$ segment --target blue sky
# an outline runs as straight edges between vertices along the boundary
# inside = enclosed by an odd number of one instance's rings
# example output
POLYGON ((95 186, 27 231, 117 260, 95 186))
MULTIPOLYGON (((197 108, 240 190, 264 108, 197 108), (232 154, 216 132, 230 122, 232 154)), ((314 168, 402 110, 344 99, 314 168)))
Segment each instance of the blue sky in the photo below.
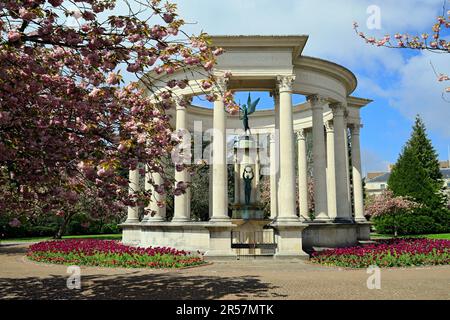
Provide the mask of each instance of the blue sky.
MULTIPOLYGON (((441 99, 441 95, 444 85, 437 82, 430 64, 430 60, 439 72, 450 73, 449 55, 371 47, 365 44, 354 32, 352 28, 353 21, 358 21, 362 31, 375 36, 382 36, 387 33, 394 34, 398 32, 413 34, 430 33, 437 16, 442 13, 443 0, 429 0, 425 1, 411 0, 335 0, 325 1, 303 0, 285 0, 281 1, 263 0, 232 0, 222 1, 200 0, 178 0, 180 13, 185 20, 196 23, 189 26, 188 30, 192 33, 203 30, 211 34, 275 35, 290 34, 308 34, 310 38, 305 49, 304 54, 334 61, 352 70, 358 78, 359 86, 353 95, 375 100, 361 112, 364 128, 361 133, 363 168, 365 172, 370 171, 385 170, 388 163, 394 163, 403 145, 409 137, 415 115, 420 114, 426 123, 430 137, 442 160, 448 159, 448 147, 450 143, 450 104, 441 99), (379 6, 381 15, 381 30, 367 30, 366 21, 369 16, 366 9, 371 5, 379 6)), ((262 105, 271 104, 267 94, 263 96, 262 105)), ((450 10, 450 2, 446 5, 450 10)))

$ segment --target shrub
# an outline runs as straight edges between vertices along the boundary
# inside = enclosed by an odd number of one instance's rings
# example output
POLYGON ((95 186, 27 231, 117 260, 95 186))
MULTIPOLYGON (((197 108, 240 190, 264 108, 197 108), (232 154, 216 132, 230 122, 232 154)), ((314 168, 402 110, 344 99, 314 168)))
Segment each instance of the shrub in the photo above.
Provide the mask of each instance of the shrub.
POLYGON ((374 217, 370 220, 374 223, 374 227, 377 232, 383 234, 394 234, 396 226, 398 235, 412 235, 436 233, 443 233, 450 232, 450 211, 446 209, 435 210, 425 207, 420 207, 408 212, 399 213, 395 215, 383 215, 374 217))
POLYGON ((436 226, 434 222, 433 218, 425 216, 416 216, 410 213, 406 213, 404 214, 400 214, 395 216, 391 215, 382 216, 373 218, 374 225, 375 229, 378 233, 385 234, 394 234, 395 224, 397 227, 397 235, 411 235, 433 233, 436 231, 436 226))

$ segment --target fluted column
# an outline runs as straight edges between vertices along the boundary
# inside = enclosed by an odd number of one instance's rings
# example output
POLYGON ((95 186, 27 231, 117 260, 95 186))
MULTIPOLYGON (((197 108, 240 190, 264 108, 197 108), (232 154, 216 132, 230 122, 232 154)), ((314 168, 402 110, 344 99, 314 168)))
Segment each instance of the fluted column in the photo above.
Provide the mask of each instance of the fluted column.
POLYGON ((297 131, 298 157, 298 185, 299 193, 298 191, 299 201, 299 208, 300 218, 303 220, 309 220, 308 191, 307 165, 306 139, 306 133, 304 129, 297 131))
POLYGON ((160 222, 165 221, 166 215, 166 208, 164 204, 165 200, 165 195, 157 192, 157 191, 153 185, 160 186, 163 184, 163 179, 159 173, 152 173, 147 166, 146 170, 145 187, 145 191, 150 191, 151 195, 151 201, 145 211, 150 211, 153 213, 146 215, 143 221, 148 223, 155 222, 160 222))
POLYGON ((280 97, 280 110, 279 114, 280 120, 280 163, 279 196, 279 209, 277 221, 299 221, 296 212, 295 190, 296 190, 295 181, 294 142, 292 96, 292 86, 295 76, 278 76, 277 81, 280 97))
MULTIPOLYGON (((129 170, 129 195, 133 195, 140 192, 141 190, 139 180, 140 175, 139 170, 139 166, 134 170, 129 170)), ((139 222, 139 207, 137 204, 134 206, 130 206, 128 207, 126 224, 127 223, 134 223, 139 222)))
POLYGON ((327 121, 325 124, 326 129, 327 153, 327 195, 328 215, 330 219, 334 220, 337 216, 336 188, 335 163, 334 126, 332 121, 327 121))
POLYGON ((361 164, 360 145, 360 132, 361 124, 354 124, 350 126, 351 134, 352 158, 352 166, 353 184, 354 202, 355 220, 358 222, 365 222, 367 221, 364 215, 363 189, 362 180, 361 164))
POLYGON ((307 100, 310 102, 312 110, 313 134, 313 166, 314 188, 315 214, 315 221, 320 222, 328 222, 331 220, 328 216, 327 201, 327 192, 326 169, 325 146, 323 111, 324 106, 327 102, 321 97, 317 95, 307 96, 307 100))
POLYGON ((226 157, 226 121, 227 115, 224 107, 223 94, 226 90, 227 82, 226 78, 220 78, 216 80, 218 89, 216 92, 217 98, 214 102, 213 121, 214 130, 213 143, 213 190, 213 208, 211 221, 216 222, 225 221, 229 221, 228 210, 227 172, 226 157))
POLYGON ((213 208, 212 202, 213 204, 213 168, 212 164, 209 164, 208 172, 209 182, 208 194, 209 212, 209 218, 213 217, 212 216, 213 208))
POLYGON ((334 132, 335 138, 334 140, 335 144, 335 148, 336 192, 336 199, 337 215, 335 221, 338 222, 351 222, 351 211, 348 200, 349 196, 348 192, 346 154, 346 145, 345 141, 346 127, 344 119, 344 112, 345 108, 342 103, 334 103, 329 106, 333 112, 333 118, 335 133, 334 132))
POLYGON ((276 143, 276 133, 272 133, 270 136, 270 219, 276 219, 278 212, 277 182, 278 168, 278 155, 276 143))
POLYGON ((348 111, 346 109, 344 112, 344 130, 345 152, 346 161, 345 159, 346 166, 346 169, 347 193, 348 194, 347 205, 349 208, 349 212, 348 216, 350 220, 353 220, 352 211, 352 197, 351 184, 350 177, 351 173, 350 164, 350 152, 351 146, 349 146, 348 126, 347 119, 348 115, 348 111))
MULTIPOLYGON (((171 222, 184 222, 190 220, 190 215, 188 211, 188 200, 189 195, 187 191, 179 196, 174 196, 174 216, 171 222)), ((186 107, 182 106, 177 102, 176 109, 176 129, 180 134, 184 131, 187 130, 186 107)), ((175 183, 176 185, 181 182, 188 183, 188 173, 186 169, 179 171, 175 169, 175 183)), ((186 144, 191 143, 183 140, 182 145, 186 144)), ((181 151, 184 152, 185 150, 181 151)))
POLYGON ((274 164, 276 168, 274 179, 275 179, 274 189, 275 202, 277 206, 275 211, 277 216, 280 208, 279 193, 280 171, 280 94, 278 89, 272 92, 272 96, 274 101, 274 113, 275 129, 273 138, 274 140, 274 164))

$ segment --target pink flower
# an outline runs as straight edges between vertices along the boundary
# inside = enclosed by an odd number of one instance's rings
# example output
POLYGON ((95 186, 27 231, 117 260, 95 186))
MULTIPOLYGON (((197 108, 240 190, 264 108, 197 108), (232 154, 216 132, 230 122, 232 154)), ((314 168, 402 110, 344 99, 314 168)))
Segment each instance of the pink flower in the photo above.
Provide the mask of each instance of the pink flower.
POLYGON ((207 90, 208 89, 212 87, 212 83, 210 81, 206 80, 204 81, 203 81, 201 85, 203 89, 207 90))
POLYGON ((219 55, 223 54, 224 51, 223 48, 218 48, 214 50, 213 53, 215 56, 219 56, 219 55))
POLYGON ((109 74, 107 79, 106 82, 111 85, 119 84, 120 82, 120 76, 117 75, 117 74, 113 72, 109 74))
POLYGON ((166 13, 163 15, 163 19, 166 23, 170 23, 173 22, 174 18, 174 16, 172 14, 166 13))
POLYGON ((61 5, 63 1, 64 0, 48 0, 48 1, 52 6, 56 7, 61 5))
POLYGON ((13 218, 9 223, 10 226, 14 228, 20 227, 21 223, 17 218, 13 218))
POLYGON ((21 35, 18 31, 14 30, 12 30, 8 32, 8 40, 11 42, 15 42, 20 40, 21 39, 21 35))

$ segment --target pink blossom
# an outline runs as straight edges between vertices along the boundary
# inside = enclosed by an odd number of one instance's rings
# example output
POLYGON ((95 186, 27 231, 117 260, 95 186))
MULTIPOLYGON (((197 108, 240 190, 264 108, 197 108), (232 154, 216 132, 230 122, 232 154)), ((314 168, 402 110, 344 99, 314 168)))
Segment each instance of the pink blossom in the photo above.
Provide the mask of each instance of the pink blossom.
POLYGON ((14 228, 20 227, 21 226, 21 222, 16 218, 13 218, 9 223, 10 226, 14 228))
POLYGON ((14 30, 12 30, 8 32, 8 40, 11 42, 15 42, 20 40, 21 39, 21 35, 18 31, 14 30))

